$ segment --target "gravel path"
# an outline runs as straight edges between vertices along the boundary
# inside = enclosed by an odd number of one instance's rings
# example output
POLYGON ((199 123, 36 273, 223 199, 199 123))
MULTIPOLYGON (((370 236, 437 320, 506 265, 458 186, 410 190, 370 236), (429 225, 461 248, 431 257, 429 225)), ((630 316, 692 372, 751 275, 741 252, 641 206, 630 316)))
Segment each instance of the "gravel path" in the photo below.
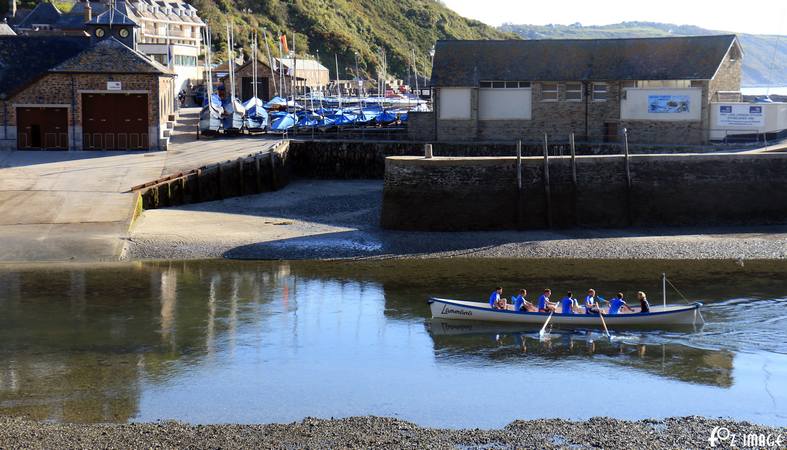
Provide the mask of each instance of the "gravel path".
POLYGON ((590 423, 553 420, 516 421, 499 430, 451 430, 424 428, 396 419, 373 417, 324 420, 308 418, 299 423, 260 425, 191 425, 174 422, 84 425, 43 423, 12 419, 0 419, 0 448, 269 448, 562 448, 651 449, 706 448, 712 429, 716 426, 726 427, 734 434, 762 433, 787 440, 787 428, 776 429, 747 423, 697 417, 673 418, 662 420, 623 421, 606 418, 594 418, 590 423))
POLYGON ((600 229, 592 230, 468 232, 403 232, 382 230, 378 226, 383 183, 379 181, 311 181, 295 181, 281 191, 183 207, 146 211, 136 224, 124 253, 125 259, 170 259, 224 257, 246 259, 412 258, 446 257, 535 258, 674 259, 787 259, 787 226, 704 228, 664 228, 613 230, 600 229))

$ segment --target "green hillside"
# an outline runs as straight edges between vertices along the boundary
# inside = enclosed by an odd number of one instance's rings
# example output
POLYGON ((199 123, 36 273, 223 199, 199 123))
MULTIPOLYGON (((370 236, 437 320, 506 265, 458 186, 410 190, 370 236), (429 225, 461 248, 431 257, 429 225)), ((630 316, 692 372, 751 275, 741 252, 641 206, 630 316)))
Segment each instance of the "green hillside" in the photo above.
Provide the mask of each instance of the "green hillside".
MULTIPOLYGON (((580 24, 564 25, 521 25, 505 24, 500 27, 501 31, 515 33, 526 39, 550 39, 557 38, 570 39, 641 37, 683 36, 717 34, 726 32, 709 30, 689 25, 679 25, 649 22, 625 22, 616 24, 600 26, 584 26, 580 24)), ((740 40, 744 50, 743 85, 747 86, 760 85, 787 85, 787 36, 739 34, 740 40)))
POLYGON ((325 66, 330 68, 333 79, 335 70, 334 55, 338 53, 341 76, 346 78, 354 69, 354 53, 358 52, 360 71, 375 76, 381 60, 380 51, 384 49, 388 63, 388 72, 403 77, 407 76, 413 49, 419 74, 429 74, 431 69, 430 51, 436 39, 496 39, 518 37, 497 30, 480 22, 463 18, 436 0, 401 0, 394 2, 371 0, 362 2, 341 0, 191 0, 203 19, 213 24, 214 47, 225 50, 224 25, 229 18, 236 25, 236 42, 248 50, 248 37, 253 30, 268 29, 270 47, 278 53, 278 44, 274 45, 276 36, 285 31, 290 41, 294 31, 297 51, 300 55, 309 54, 320 59, 325 66))

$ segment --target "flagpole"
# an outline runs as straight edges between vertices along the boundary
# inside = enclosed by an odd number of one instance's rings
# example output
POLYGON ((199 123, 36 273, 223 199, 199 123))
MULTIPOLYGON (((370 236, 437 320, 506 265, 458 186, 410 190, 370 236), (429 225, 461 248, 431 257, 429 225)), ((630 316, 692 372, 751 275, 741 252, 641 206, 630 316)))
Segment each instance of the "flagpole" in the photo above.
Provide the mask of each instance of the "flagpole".
POLYGON ((269 66, 271 70, 271 78, 273 82, 274 86, 274 95, 278 95, 278 90, 276 80, 275 65, 273 61, 267 39, 267 31, 264 27, 263 31, 266 50, 269 66))

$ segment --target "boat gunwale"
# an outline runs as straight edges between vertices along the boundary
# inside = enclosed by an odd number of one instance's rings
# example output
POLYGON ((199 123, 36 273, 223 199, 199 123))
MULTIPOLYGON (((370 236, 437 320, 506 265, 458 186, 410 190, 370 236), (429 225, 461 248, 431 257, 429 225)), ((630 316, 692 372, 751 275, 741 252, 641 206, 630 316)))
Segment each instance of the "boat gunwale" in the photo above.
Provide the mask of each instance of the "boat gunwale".
MULTIPOLYGON (((428 301, 430 305, 435 302, 440 303, 447 304, 458 307, 490 312, 511 314, 519 316, 532 316, 545 317, 551 314, 555 317, 563 317, 567 318, 574 317, 596 317, 600 314, 575 313, 571 314, 538 312, 518 311, 505 310, 493 308, 483 307, 461 304, 456 302, 465 301, 457 300, 443 299, 435 297, 431 297, 428 301)), ((695 302, 685 306, 677 305, 674 310, 668 311, 641 313, 643 312, 622 314, 604 314, 605 317, 648 317, 681 313, 694 310, 699 310, 704 304, 700 302, 695 302)), ((468 303, 485 304, 482 302, 472 302, 467 301, 468 303)))

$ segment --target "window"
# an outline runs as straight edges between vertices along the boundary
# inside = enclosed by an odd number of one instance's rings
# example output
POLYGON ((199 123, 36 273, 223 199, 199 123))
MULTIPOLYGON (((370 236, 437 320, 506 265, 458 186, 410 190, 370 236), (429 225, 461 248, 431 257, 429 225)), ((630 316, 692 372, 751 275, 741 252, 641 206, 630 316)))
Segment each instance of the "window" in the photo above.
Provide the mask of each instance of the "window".
POLYGON ((608 87, 607 83, 593 83, 592 100, 598 102, 602 102, 607 101, 608 95, 608 87))
POLYGON ((558 99, 558 83, 541 83, 542 89, 542 97, 541 101, 551 101, 556 102, 558 99))
POLYGON ((583 92, 582 83, 576 82, 570 82, 565 84, 566 88, 565 96, 565 100, 569 102, 581 102, 583 92))
POLYGON ((526 81, 482 81, 478 84, 480 88, 507 89, 515 89, 530 88, 530 82, 526 81))

